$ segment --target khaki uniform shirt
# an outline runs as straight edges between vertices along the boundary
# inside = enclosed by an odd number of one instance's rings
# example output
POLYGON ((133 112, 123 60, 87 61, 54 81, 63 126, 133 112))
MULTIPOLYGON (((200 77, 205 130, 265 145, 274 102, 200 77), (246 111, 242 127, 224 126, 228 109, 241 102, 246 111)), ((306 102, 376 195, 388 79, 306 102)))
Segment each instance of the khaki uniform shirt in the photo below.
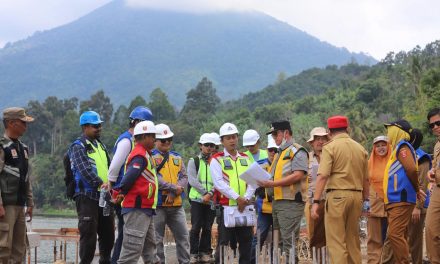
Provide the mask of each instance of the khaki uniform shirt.
POLYGON ((434 151, 433 156, 434 154, 433 163, 433 167, 435 172, 435 176, 437 185, 438 186, 440 187, 440 136, 434 148, 434 151))
MULTIPOLYGON (((311 205, 313 200, 315 189, 316 189, 317 171, 318 173, 319 164, 318 159, 313 150, 309 153, 309 168, 307 178, 308 176, 308 182, 307 180, 308 186, 308 198, 311 205)), ((325 200, 325 191, 321 196, 321 200, 325 200)))
POLYGON ((364 181, 368 176, 368 154, 364 147, 352 139, 345 133, 334 136, 329 142, 324 145, 321 156, 321 160, 318 172, 322 177, 328 177, 326 188, 326 190, 357 190, 362 191, 364 181))
POLYGON ((369 193, 370 207, 370 216, 373 217, 387 217, 385 206, 383 198, 379 197, 379 196, 373 187, 370 185, 369 193))
MULTIPOLYGON (((419 184, 420 188, 425 192, 426 192, 429 183, 428 180, 427 175, 429 171, 429 161, 427 160, 423 162, 418 164, 418 168, 419 184)), ((426 213, 426 208, 422 207, 424 206, 424 203, 422 203, 418 200, 417 199, 416 207, 420 209, 421 209, 421 213, 424 214, 426 213)))

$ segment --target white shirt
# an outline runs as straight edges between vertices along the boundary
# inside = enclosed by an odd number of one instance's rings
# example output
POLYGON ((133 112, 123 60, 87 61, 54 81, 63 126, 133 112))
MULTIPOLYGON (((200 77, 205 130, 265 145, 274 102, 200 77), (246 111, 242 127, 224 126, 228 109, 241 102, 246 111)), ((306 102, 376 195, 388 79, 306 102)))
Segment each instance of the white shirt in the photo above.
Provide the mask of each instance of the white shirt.
POLYGON ((132 145, 131 141, 127 138, 124 138, 118 142, 115 154, 110 164, 108 172, 108 180, 114 182, 116 182, 119 175, 119 172, 122 166, 124 166, 129 154, 131 150, 132 145))
MULTIPOLYGON (((235 192, 223 178, 223 174, 221 164, 215 159, 211 159, 210 166, 211 177, 215 188, 217 190, 224 195, 230 199, 236 200, 241 196, 235 192)), ((254 194, 255 190, 255 188, 249 185, 247 185, 246 193, 245 194, 244 198, 249 200, 250 199, 251 199, 254 194)), ((232 156, 225 148, 224 151, 224 155, 225 157, 229 156, 232 157, 232 156)), ((239 157, 242 156, 237 151, 237 156, 235 157, 239 157)))

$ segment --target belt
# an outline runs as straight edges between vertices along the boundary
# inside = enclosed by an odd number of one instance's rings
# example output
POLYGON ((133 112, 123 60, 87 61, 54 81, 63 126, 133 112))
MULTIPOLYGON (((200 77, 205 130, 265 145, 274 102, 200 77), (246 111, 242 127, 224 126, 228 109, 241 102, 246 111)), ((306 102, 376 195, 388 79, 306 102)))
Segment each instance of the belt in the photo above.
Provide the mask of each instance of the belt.
POLYGON ((326 192, 327 193, 334 191, 340 191, 338 190, 345 191, 360 192, 362 192, 362 190, 350 189, 327 189, 326 192))

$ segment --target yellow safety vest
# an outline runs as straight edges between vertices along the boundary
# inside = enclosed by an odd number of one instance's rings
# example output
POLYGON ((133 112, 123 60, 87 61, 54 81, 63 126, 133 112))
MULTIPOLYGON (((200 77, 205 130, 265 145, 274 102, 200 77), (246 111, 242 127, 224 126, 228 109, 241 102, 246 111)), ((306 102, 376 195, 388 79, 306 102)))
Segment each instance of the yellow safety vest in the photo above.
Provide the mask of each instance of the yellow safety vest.
MULTIPOLYGON (((274 157, 274 161, 271 166, 270 170, 274 180, 280 180, 285 177, 293 173, 291 169, 291 163, 294 157, 298 152, 298 151, 303 150, 307 153, 307 151, 301 146, 297 144, 293 144, 283 150, 274 157)), ((306 197, 307 183, 306 179, 304 179, 295 184, 287 186, 278 187, 274 187, 274 200, 287 200, 306 201, 306 197)))
MULTIPOLYGON (((158 171, 162 176, 163 180, 169 183, 177 185, 179 179, 178 178, 180 171, 182 167, 182 159, 180 155, 175 152, 171 151, 169 153, 169 157, 167 161, 162 168, 158 171)), ((164 204, 165 201, 162 200, 162 197, 159 197, 159 201, 158 206, 172 206, 174 207, 182 205, 182 198, 183 192, 182 195, 176 196, 174 199, 173 204, 164 204)), ((156 150, 153 150, 152 154, 156 164, 158 167, 164 158, 160 152, 156 150)), ((163 190, 162 192, 162 196, 169 195, 169 191, 163 190)))
MULTIPOLYGON (((223 174, 223 178, 236 193, 243 197, 246 192, 247 186, 246 182, 239 178, 240 175, 248 169, 250 165, 250 161, 248 157, 244 156, 239 156, 235 161, 229 156, 221 156, 217 158, 221 166, 223 174)), ((236 206, 237 204, 236 200, 229 199, 228 204, 230 206, 236 206)), ((220 202, 224 205, 226 205, 225 202, 226 197, 222 197, 220 202)))

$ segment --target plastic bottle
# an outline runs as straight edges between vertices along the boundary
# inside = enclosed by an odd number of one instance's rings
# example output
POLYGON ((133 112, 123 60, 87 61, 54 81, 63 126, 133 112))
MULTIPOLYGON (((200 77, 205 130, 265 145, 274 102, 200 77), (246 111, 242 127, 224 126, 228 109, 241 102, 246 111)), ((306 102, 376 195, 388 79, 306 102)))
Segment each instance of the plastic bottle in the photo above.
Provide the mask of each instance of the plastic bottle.
POLYGON ((106 203, 105 200, 106 192, 106 188, 102 187, 100 191, 99 203, 99 207, 105 207, 106 203))
POLYGON ((109 216, 110 214, 110 203, 106 201, 105 200, 105 205, 103 209, 103 216, 109 216))

